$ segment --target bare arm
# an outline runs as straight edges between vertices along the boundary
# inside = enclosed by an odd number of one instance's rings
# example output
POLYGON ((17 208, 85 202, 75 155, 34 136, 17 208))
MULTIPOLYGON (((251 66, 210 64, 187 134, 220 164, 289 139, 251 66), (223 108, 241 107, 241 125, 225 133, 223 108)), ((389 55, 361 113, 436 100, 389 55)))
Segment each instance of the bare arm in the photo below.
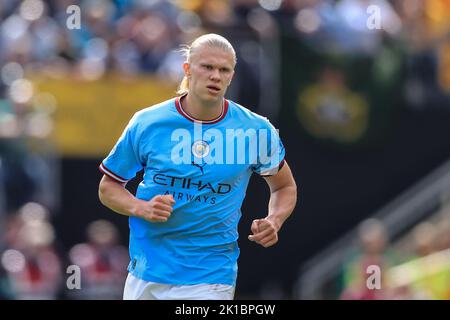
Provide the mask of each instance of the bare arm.
POLYGON ((273 221, 278 230, 279 230, 285 221, 291 214, 295 207, 297 199, 297 187, 290 168, 286 162, 282 169, 276 175, 264 178, 269 186, 271 194, 269 204, 269 211, 267 219, 273 221))
POLYGON ((271 194, 269 203, 268 214, 266 218, 254 220, 251 227, 253 234, 249 236, 249 239, 258 243, 265 247, 269 247, 278 242, 278 233, 285 221, 291 214, 295 207, 297 199, 297 187, 291 171, 287 163, 283 167, 276 175, 264 178, 269 186, 271 194))
POLYGON ((99 186, 99 198, 102 204, 114 211, 125 216, 136 216, 152 222, 165 222, 170 216, 173 210, 172 207, 175 202, 172 195, 156 196, 149 201, 142 200, 135 197, 125 188, 125 183, 122 184, 105 175, 101 179, 99 186))

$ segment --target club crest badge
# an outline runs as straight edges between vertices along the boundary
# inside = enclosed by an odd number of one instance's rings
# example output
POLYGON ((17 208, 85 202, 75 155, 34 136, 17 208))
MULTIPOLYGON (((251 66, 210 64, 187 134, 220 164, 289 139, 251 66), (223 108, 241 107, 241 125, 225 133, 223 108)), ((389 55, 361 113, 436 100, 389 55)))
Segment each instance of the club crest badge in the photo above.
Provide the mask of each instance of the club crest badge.
POLYGON ((208 143, 202 140, 197 140, 199 141, 195 141, 192 146, 192 153, 195 157, 199 158, 203 158, 207 156, 208 155, 210 151, 210 147, 208 143))

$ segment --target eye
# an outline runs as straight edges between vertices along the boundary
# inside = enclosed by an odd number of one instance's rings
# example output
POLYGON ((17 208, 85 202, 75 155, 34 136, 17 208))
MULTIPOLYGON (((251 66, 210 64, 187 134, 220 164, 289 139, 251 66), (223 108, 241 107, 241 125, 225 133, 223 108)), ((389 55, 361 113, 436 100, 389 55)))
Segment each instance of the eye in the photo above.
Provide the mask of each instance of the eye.
POLYGON ((213 69, 213 66, 211 65, 203 65, 203 66, 206 70, 210 70, 209 71, 213 69))
POLYGON ((225 67, 221 68, 220 67, 220 72, 225 73, 229 73, 230 71, 230 69, 225 67))

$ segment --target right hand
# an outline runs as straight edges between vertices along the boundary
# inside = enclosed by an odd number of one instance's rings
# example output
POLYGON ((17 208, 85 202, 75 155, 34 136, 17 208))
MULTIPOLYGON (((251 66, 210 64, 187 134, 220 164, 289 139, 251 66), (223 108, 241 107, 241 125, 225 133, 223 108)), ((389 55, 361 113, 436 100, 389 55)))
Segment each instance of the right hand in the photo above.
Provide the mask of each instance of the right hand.
POLYGON ((175 201, 172 195, 158 195, 147 201, 140 200, 136 207, 135 212, 135 216, 139 217, 151 222, 166 222, 171 215, 175 201))

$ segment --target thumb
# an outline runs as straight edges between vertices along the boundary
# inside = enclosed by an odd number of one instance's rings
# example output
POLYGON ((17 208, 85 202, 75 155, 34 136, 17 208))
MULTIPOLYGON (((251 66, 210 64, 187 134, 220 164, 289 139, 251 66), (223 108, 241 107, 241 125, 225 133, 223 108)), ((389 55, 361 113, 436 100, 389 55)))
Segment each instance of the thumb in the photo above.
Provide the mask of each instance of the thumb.
POLYGON ((252 223, 251 228, 252 233, 255 234, 259 232, 260 231, 259 228, 260 221, 259 219, 255 219, 252 223))
POLYGON ((173 195, 169 194, 170 195, 165 195, 161 196, 161 200, 165 203, 169 205, 171 205, 175 204, 175 199, 174 201, 173 195))
POLYGON ((258 233, 259 231, 259 227, 260 221, 261 220, 257 219, 253 221, 251 226, 251 230, 253 234, 248 236, 248 239, 252 241, 253 241, 254 235, 258 233))
POLYGON ((159 201, 163 201, 162 195, 157 195, 155 196, 149 200, 147 201, 151 202, 149 201, 154 201, 158 202, 159 201))

